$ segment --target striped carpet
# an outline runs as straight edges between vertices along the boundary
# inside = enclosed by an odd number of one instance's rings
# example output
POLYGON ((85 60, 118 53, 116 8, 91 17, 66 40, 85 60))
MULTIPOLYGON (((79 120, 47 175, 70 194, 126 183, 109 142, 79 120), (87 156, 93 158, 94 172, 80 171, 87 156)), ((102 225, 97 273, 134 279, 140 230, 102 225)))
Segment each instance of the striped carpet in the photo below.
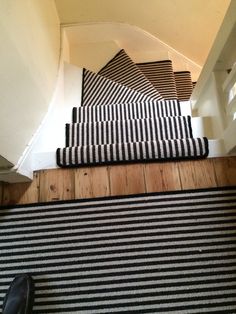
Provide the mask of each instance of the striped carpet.
POLYGON ((66 124, 66 146, 68 147, 88 145, 96 145, 137 142, 148 141, 156 141, 160 140, 192 138, 191 118, 188 116, 179 116, 177 117, 154 118, 150 119, 136 119, 104 121, 95 122, 79 123, 66 124))
MULTIPOLYGON (((81 106, 89 106, 106 105, 123 103, 128 102, 136 102, 154 99, 149 94, 145 94, 130 88, 93 72, 85 69, 83 69, 82 94, 81 106)), ((154 90, 155 94, 157 92, 154 90)))
POLYGON ((160 117, 180 116, 181 112, 180 105, 178 100, 168 100, 164 101, 147 101, 131 103, 124 103, 112 105, 90 106, 74 107, 72 114, 72 123, 83 122, 95 122, 100 121, 119 120, 140 119, 160 117))
POLYGON ((65 125, 65 147, 56 149, 56 162, 59 167, 76 167, 106 164, 172 160, 194 159, 205 158, 208 154, 208 138, 193 138, 191 127, 191 118, 182 116, 179 100, 177 97, 176 82, 178 82, 178 92, 189 94, 189 81, 192 89, 191 77, 189 72, 176 72, 175 78, 171 60, 135 64, 122 48, 97 74, 83 67, 82 79, 81 104, 72 109, 72 121, 65 125), (165 97, 161 96, 161 92, 165 97))
POLYGON ((104 165, 141 162, 147 162, 172 160, 201 159, 208 156, 209 151, 207 138, 203 137, 204 138, 194 138, 176 139, 153 141, 130 142, 122 143, 91 145, 76 146, 61 148, 57 149, 57 165, 60 167, 69 167, 88 166, 104 165))
POLYGON ((193 89, 193 85, 191 77, 191 73, 188 71, 181 71, 177 72, 174 72, 175 81, 178 99, 181 101, 187 101, 190 99, 193 89))
POLYGON ((236 313, 236 187, 200 190, 184 191, 95 199, 22 206, 10 208, 2 208, 0 212, 0 250, 0 304, 13 277, 19 273, 32 273, 36 286, 35 303, 33 313, 45 314, 50 313, 143 313, 236 313))
POLYGON ((175 79, 171 60, 162 60, 164 61, 148 62, 136 64, 143 73, 156 89, 157 89, 164 99, 177 99, 177 95, 175 79))
POLYGON ((98 74, 107 78, 111 80, 126 86, 143 94, 148 95, 156 100, 160 100, 163 98, 158 91, 141 71, 139 68, 126 53, 122 48, 98 73, 98 74))

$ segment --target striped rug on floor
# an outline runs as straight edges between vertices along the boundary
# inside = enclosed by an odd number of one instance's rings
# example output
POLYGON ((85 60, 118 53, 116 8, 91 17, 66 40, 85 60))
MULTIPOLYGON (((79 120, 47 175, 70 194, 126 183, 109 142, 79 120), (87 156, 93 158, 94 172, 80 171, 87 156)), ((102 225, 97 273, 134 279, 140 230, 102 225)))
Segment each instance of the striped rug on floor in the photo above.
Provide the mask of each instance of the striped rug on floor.
POLYGON ((0 214, 0 249, 0 304, 9 285, 15 275, 21 273, 31 273, 36 282, 35 301, 33 313, 153 313, 236 313, 236 187, 220 188, 126 196, 22 206, 1 209, 0 214))

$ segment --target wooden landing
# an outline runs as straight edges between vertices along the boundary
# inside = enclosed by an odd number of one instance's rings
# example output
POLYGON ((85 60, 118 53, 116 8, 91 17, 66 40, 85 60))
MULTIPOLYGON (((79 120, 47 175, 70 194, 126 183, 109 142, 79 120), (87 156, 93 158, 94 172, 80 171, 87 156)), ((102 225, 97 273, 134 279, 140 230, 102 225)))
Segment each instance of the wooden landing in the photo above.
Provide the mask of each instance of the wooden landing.
POLYGON ((74 169, 62 169, 44 170, 35 172, 33 183, 9 184, 4 183, 0 184, 0 204, 4 205, 54 201, 57 200, 66 200, 82 198, 133 194, 140 193, 203 188, 232 185, 236 185, 236 157, 229 157, 225 158, 210 158, 205 160, 163 163, 138 164, 97 167, 74 169))

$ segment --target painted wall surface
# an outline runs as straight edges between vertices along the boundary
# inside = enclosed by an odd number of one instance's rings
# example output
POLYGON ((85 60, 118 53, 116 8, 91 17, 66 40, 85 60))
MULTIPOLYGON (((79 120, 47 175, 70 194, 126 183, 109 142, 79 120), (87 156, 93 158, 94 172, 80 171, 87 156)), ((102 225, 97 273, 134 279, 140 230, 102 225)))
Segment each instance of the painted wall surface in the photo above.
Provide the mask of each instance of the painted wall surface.
POLYGON ((224 130, 224 122, 221 102, 217 91, 217 85, 216 78, 214 73, 213 72, 209 78, 209 79, 205 85, 205 87, 200 96, 198 100, 201 105, 197 108, 197 116, 204 117, 210 117, 209 121, 212 123, 208 125, 210 126, 205 125, 205 128, 209 127, 209 130, 207 130, 206 134, 212 134, 212 138, 222 138, 224 130))
POLYGON ((95 72, 99 71, 103 67, 120 49, 118 45, 114 42, 110 41, 110 42, 89 43, 74 45, 72 44, 70 47, 70 62, 75 65, 81 68, 85 68, 95 72))
POLYGON ((197 80, 201 71, 201 67, 149 33, 138 27, 132 26, 128 24, 116 23, 103 23, 89 23, 63 27, 64 31, 68 38, 70 45, 70 62, 80 67, 84 67, 95 72, 101 69, 120 49, 124 49, 134 62, 138 63, 142 62, 146 62, 171 59, 174 71, 190 71, 192 76, 193 82, 197 80))
POLYGON ((203 65, 228 7, 231 0, 149 0, 145 1, 131 0, 121 0, 117 1, 113 0, 55 0, 61 22, 64 24, 77 23, 117 22, 136 26, 150 33, 178 51, 201 66, 203 65))
POLYGON ((46 113, 53 94, 57 78, 59 58, 60 54, 60 27, 57 12, 54 1, 48 0, 0 0, 0 7, 0 87, 0 154, 15 165, 23 153, 46 113))

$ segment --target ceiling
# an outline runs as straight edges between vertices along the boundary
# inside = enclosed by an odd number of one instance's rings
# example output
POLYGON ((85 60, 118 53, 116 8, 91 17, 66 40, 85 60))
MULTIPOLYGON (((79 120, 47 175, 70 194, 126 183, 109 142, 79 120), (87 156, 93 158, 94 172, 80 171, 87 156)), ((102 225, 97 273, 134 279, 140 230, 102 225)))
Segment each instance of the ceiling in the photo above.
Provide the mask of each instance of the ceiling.
POLYGON ((109 22, 119 23, 123 23, 138 27, 149 33, 165 43, 197 64, 202 66, 204 63, 215 38, 231 0, 145 0, 147 1, 130 0, 55 0, 55 2, 60 20, 63 25, 109 22))

